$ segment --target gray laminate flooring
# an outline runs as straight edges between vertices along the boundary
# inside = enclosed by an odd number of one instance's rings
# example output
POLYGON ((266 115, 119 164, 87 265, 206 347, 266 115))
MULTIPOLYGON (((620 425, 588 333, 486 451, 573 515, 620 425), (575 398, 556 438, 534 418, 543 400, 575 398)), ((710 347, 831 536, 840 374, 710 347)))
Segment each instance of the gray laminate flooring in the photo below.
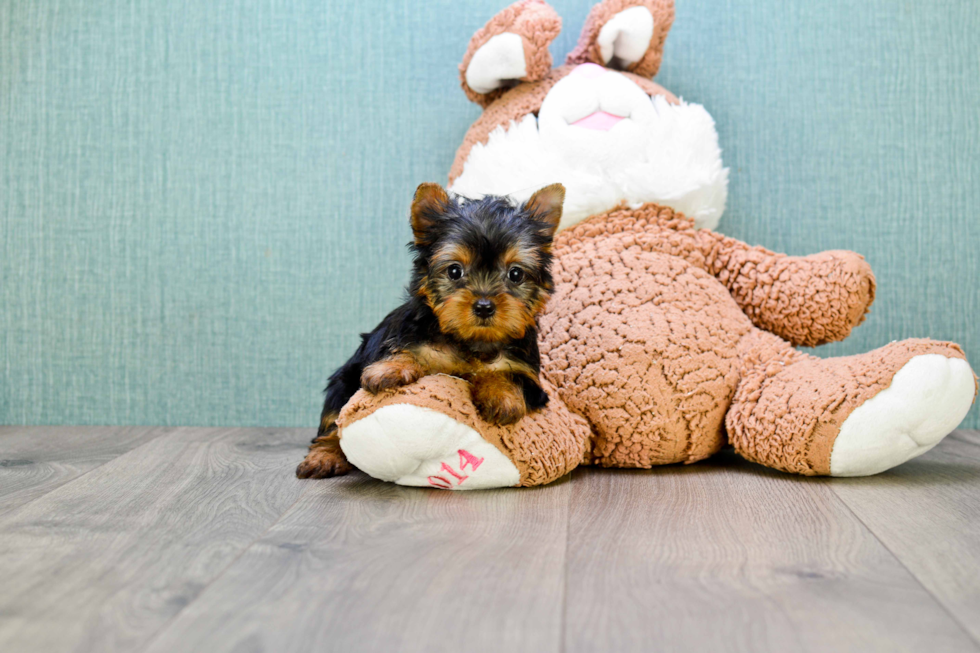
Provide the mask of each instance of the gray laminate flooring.
POLYGON ((299 481, 292 475, 312 432, 303 429, 95 427, 0 427, 0 650, 4 653, 63 651, 344 651, 597 651, 980 651, 980 432, 959 430, 923 457, 877 477, 861 479, 807 479, 773 472, 724 453, 700 464, 643 471, 582 468, 548 487, 463 493, 404 488, 375 481, 359 473, 333 480, 299 481))

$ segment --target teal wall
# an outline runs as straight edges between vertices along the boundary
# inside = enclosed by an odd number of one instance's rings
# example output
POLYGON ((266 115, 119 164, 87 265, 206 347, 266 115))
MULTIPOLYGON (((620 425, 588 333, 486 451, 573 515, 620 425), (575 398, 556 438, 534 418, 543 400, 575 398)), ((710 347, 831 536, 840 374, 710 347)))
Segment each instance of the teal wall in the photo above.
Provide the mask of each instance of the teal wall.
MULTIPOLYGON (((506 1, 172 0, 0 0, 0 423, 314 425, 325 376, 354 348, 357 331, 371 328, 398 300, 408 271, 406 210, 413 188, 423 180, 444 181, 456 147, 478 111, 457 88, 456 67, 470 37, 506 1)), ((980 4, 975 0, 702 0, 681 0, 658 81, 679 95, 704 104, 715 117, 732 181, 722 232, 792 254, 845 247, 865 253, 879 278, 879 294, 870 318, 847 342, 820 349, 819 354, 855 353, 912 335, 957 340, 980 367, 980 221, 980 4)), ((567 28, 552 47, 558 57, 570 49, 590 5, 585 1, 554 0, 567 28)), ((966 424, 980 427, 975 407, 966 424)))

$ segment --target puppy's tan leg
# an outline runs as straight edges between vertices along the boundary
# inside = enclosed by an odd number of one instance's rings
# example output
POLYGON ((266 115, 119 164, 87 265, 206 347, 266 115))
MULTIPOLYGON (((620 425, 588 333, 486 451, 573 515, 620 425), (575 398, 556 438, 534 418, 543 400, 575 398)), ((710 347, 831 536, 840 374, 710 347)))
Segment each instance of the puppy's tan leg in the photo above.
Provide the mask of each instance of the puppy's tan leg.
POLYGON ((526 414, 527 410, 521 387, 511 379, 510 375, 499 373, 483 373, 475 375, 472 379, 473 386, 472 395, 474 403, 481 415, 486 421, 500 425, 507 425, 515 423, 526 414))
POLYGON ((337 414, 330 414, 323 417, 320 429, 321 433, 310 446, 307 456, 299 465, 296 470, 297 478, 312 478, 316 479, 342 475, 347 473, 353 469, 340 447, 338 429, 335 422, 337 414))
POLYGON ((413 383, 425 375, 425 371, 414 356, 407 352, 402 352, 385 359, 376 362, 366 367, 361 375, 361 384, 364 389, 373 394, 413 383))

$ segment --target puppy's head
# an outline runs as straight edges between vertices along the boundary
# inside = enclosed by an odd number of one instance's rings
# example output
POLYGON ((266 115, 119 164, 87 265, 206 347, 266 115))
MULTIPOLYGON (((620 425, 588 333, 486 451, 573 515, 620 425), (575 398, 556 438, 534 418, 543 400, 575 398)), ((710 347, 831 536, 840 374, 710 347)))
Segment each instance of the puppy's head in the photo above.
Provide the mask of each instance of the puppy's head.
POLYGON ((532 325, 554 286, 550 272, 552 239, 561 217, 565 188, 558 183, 541 189, 525 203, 516 207, 505 198, 489 196, 479 200, 463 200, 450 196, 437 184, 426 183, 417 188, 410 217, 415 241, 410 246, 415 255, 415 269, 410 292, 423 298, 436 314, 442 331, 463 339, 495 342, 522 337, 532 325))

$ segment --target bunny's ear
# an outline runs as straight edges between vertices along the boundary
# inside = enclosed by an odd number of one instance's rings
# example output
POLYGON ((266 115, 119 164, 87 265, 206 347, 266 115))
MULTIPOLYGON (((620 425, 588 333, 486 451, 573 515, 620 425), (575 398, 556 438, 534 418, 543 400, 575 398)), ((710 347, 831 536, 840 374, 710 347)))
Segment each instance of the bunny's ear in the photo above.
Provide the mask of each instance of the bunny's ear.
POLYGON ((501 11, 473 36, 459 69, 463 89, 469 99, 485 107, 519 81, 535 81, 545 76, 551 69, 552 62, 548 46, 561 30, 561 19, 553 9, 542 0, 520 0, 501 11))
POLYGON ((576 47, 568 56, 566 62, 570 64, 593 63, 634 73, 651 79, 659 69, 665 40, 674 19, 674 0, 605 0, 591 9, 576 47))

